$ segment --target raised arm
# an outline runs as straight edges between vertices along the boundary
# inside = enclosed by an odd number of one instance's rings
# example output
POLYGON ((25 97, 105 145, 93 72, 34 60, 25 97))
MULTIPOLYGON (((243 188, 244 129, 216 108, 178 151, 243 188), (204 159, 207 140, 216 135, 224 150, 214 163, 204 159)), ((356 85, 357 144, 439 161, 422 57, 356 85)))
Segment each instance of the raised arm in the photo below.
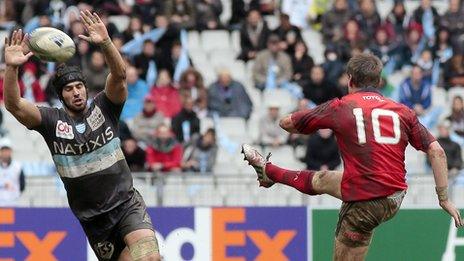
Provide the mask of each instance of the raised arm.
POLYGON ((28 60, 33 54, 30 52, 24 54, 25 46, 25 40, 21 29, 14 31, 11 37, 11 39, 5 38, 5 58, 6 68, 4 82, 3 81, 4 99, 5 107, 17 120, 28 128, 37 127, 41 122, 41 115, 39 109, 32 103, 21 97, 18 82, 18 68, 28 60))
POLYGON ((440 206, 453 217, 456 227, 459 227, 464 225, 462 220, 458 209, 454 205, 448 198, 448 176, 446 156, 444 150, 436 140, 429 145, 427 152, 427 154, 431 164, 434 176, 436 187, 436 191, 438 198, 440 206))
POLYGON ((80 38, 89 42, 100 46, 104 55, 105 59, 110 71, 106 81, 105 92, 108 98, 115 104, 121 104, 126 100, 127 96, 126 71, 125 63, 119 52, 112 42, 109 36, 106 28, 99 16, 95 13, 91 13, 87 10, 85 11, 81 11, 81 19, 89 35, 90 36, 79 35, 80 38))

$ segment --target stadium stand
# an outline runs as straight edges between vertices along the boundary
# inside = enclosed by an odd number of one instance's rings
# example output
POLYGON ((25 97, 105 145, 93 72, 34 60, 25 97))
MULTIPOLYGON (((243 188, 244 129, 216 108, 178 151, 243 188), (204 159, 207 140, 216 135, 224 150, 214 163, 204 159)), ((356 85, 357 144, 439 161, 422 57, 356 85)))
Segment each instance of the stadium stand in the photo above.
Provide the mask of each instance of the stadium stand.
MULTIPOLYGON (((277 186, 267 189, 258 188, 251 169, 242 160, 238 150, 241 143, 258 141, 259 136, 259 118, 265 114, 269 104, 279 103, 282 113, 289 113, 297 107, 299 99, 284 89, 266 89, 262 91, 255 88, 252 79, 253 60, 246 62, 236 59, 242 48, 239 29, 228 27, 229 19, 234 16, 231 0, 222 0, 223 10, 219 18, 222 23, 219 29, 198 31, 194 30, 187 31, 187 42, 181 45, 181 50, 171 50, 173 43, 181 40, 178 34, 185 29, 177 27, 172 21, 169 26, 161 28, 166 30, 166 35, 159 37, 155 37, 157 28, 150 24, 145 24, 144 35, 155 41, 156 51, 153 59, 154 65, 149 65, 146 81, 153 84, 158 72, 166 68, 175 78, 191 65, 199 71, 202 77, 202 84, 206 87, 217 80, 217 72, 222 68, 228 68, 233 78, 243 84, 253 103, 253 112, 248 120, 236 117, 222 118, 209 114, 198 92, 192 91, 190 95, 195 101, 195 110, 200 120, 200 128, 201 134, 213 126, 216 130, 217 153, 213 173, 186 172, 180 173, 158 173, 146 172, 134 173, 135 180, 134 185, 144 196, 148 206, 299 206, 308 204, 321 207, 337 206, 341 203, 328 196, 306 197, 298 192, 282 186, 277 186)), ((13 141, 14 157, 23 164, 23 169, 27 177, 26 189, 14 204, 20 206, 66 206, 67 202, 64 190, 56 174, 51 156, 45 143, 38 133, 28 130, 19 123, 2 107, 3 117, 2 127, 8 131, 6 135, 13 141)), ((425 155, 408 146, 406 153, 406 166, 409 189, 403 206, 432 205, 436 204, 436 199, 433 193, 433 179, 430 168, 426 164, 425 155)), ((314 64, 326 64, 324 53, 331 43, 324 43, 324 36, 318 29, 317 20, 309 22, 306 28, 301 28, 301 36, 308 48, 308 54, 314 60, 314 64)), ((441 121, 447 118, 451 111, 450 103, 456 95, 464 98, 464 87, 454 86, 448 90, 441 86, 441 81, 432 87, 432 106, 443 109, 439 117, 441 121)), ((305 145, 301 145, 294 149, 289 144, 278 148, 264 148, 263 152, 273 151, 273 162, 289 168, 299 169, 305 166, 300 160, 305 150, 305 145)), ((137 33, 129 33, 128 29, 131 14, 116 10, 110 10, 109 22, 113 24, 117 31, 112 37, 124 39, 123 45, 131 41, 139 42, 141 35, 137 33)), ((47 65, 33 58, 30 66, 35 67, 37 79, 41 79, 41 86, 47 95, 47 106, 54 106, 56 99, 48 81, 53 65, 47 65)), ((45 14, 50 14, 48 24, 38 24, 34 27, 52 25, 70 33, 69 25, 59 14, 63 14, 65 10, 50 10, 49 6, 35 7, 34 17, 45 14)), ((15 26, 32 26, 17 12, 15 17, 3 17, 11 23, 1 23, 0 40, 8 35, 15 26)), ((399 86, 410 74, 410 69, 406 66, 397 69, 386 78, 393 87, 393 99, 399 86)), ((395 1, 389 0, 375 1, 376 10, 385 22, 395 1)), ((279 17, 280 10, 277 6, 272 14, 264 14, 264 20, 272 31, 280 25, 279 17)), ((457 205, 464 206, 464 186, 457 184, 451 191, 457 205)), ((420 1, 405 1, 406 16, 410 17, 420 5, 420 1)), ((441 16, 448 11, 448 1, 431 1, 441 16)), ((90 51, 80 50, 79 65, 85 66, 90 51)), ((125 53, 128 63, 133 63, 133 54, 125 53)), ((326 11, 331 9, 331 1, 326 1, 326 11)), ((339 84, 338 79, 330 79, 335 86, 339 84)), ((164 17, 161 9, 155 16, 164 17)), ((368 46, 364 46, 362 51, 369 52, 368 46)), ((178 80, 174 80, 174 87, 178 87, 178 80)), ((184 93, 179 89, 179 97, 183 97, 184 93)), ((139 144, 144 148, 148 144, 139 144)), ((94 7, 98 10, 105 7, 94 7)), ((0 41, 1 49, 4 41, 0 41)), ((149 17, 153 22, 155 17, 149 17)), ((436 134, 436 128, 431 129, 436 134)), ((432 42, 430 48, 434 48, 432 42)))

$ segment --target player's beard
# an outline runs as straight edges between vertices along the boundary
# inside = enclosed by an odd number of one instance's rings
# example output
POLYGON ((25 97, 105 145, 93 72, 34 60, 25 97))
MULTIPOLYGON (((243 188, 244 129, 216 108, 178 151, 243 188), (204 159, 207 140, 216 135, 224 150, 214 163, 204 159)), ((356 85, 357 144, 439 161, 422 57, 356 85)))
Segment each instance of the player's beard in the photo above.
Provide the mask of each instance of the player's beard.
POLYGON ((79 105, 76 105, 71 102, 72 103, 69 103, 65 101, 63 101, 63 103, 67 110, 68 110, 75 114, 80 114, 84 112, 87 106, 87 98, 84 99, 83 98, 79 105))

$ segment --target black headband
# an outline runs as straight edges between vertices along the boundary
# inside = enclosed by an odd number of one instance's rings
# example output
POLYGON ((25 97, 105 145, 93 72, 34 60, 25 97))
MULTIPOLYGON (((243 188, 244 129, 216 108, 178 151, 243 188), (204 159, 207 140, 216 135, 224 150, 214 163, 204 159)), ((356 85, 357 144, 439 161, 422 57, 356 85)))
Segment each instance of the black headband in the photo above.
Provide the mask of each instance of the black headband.
POLYGON ((56 90, 58 95, 61 96, 61 91, 65 85, 71 82, 77 81, 81 81, 85 83, 85 79, 79 67, 75 66, 71 66, 67 67, 64 67, 60 68, 56 71, 55 76, 52 83, 56 90))

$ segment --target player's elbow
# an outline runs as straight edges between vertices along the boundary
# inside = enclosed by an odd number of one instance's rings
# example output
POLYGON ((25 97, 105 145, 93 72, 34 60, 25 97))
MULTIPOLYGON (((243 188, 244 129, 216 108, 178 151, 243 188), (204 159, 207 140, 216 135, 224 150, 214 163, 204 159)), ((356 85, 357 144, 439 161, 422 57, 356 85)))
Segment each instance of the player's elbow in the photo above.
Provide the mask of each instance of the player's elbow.
POLYGON ((446 156, 445 152, 441 145, 440 145, 436 140, 429 145, 428 152, 429 157, 441 158, 445 158, 446 156))
POLYGON ((283 129, 289 132, 295 132, 295 130, 291 117, 291 115, 287 115, 279 121, 279 126, 283 129))

